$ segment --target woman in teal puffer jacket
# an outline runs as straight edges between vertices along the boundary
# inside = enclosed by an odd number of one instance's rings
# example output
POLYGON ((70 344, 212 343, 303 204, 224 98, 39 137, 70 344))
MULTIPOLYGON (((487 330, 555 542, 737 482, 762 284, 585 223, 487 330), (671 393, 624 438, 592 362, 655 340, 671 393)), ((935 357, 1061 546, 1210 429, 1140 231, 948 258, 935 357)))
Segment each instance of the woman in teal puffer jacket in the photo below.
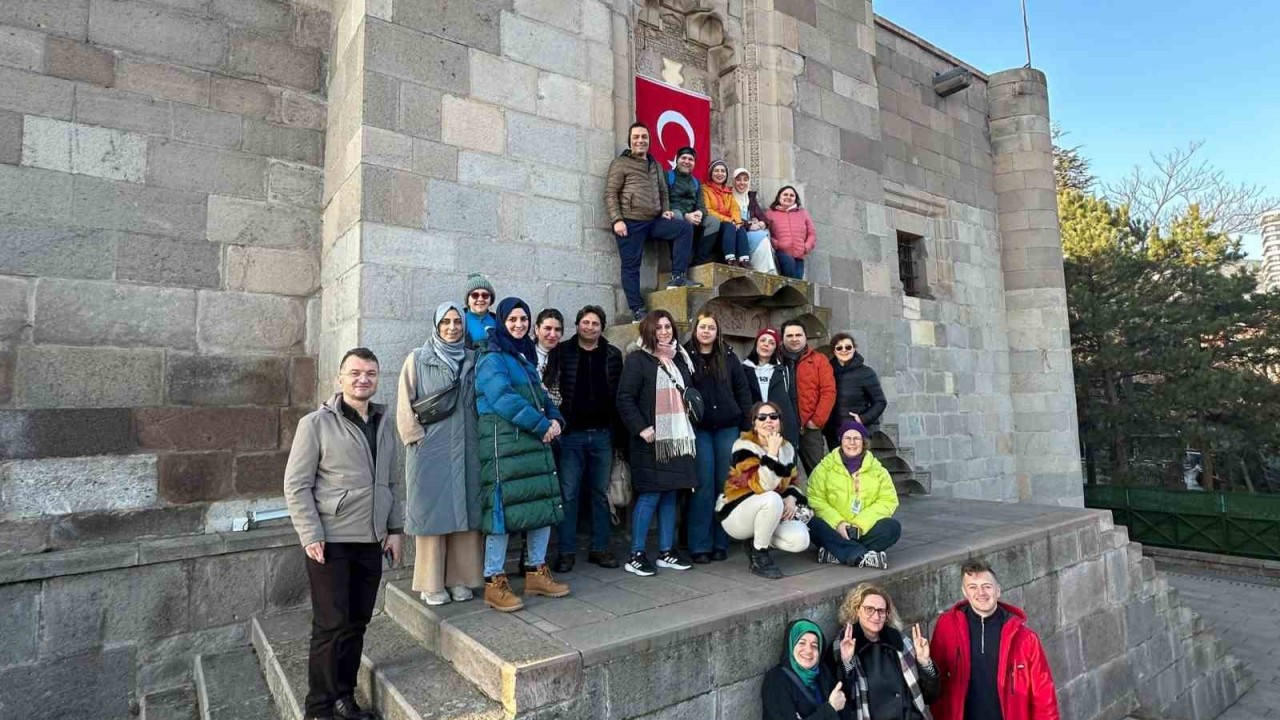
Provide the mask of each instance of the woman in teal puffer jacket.
POLYGON ((550 444, 563 430, 564 420, 557 407, 550 401, 536 370, 536 348, 529 336, 531 321, 529 306, 518 298, 508 297, 498 304, 498 326, 489 330, 488 348, 480 352, 476 372, 477 446, 481 469, 481 530, 485 535, 485 604, 503 612, 519 610, 524 605, 511 589, 504 571, 508 533, 528 531, 524 595, 567 596, 569 586, 555 581, 544 561, 552 527, 564 520, 558 480, 550 444))

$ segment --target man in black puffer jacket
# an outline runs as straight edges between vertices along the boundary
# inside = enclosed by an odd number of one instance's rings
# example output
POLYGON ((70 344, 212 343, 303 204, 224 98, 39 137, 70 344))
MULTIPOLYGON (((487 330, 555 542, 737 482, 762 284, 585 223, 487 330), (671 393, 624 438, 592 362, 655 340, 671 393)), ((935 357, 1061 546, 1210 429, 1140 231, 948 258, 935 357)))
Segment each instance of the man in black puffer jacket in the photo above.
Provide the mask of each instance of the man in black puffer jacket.
POLYGON ((557 529, 558 555, 553 568, 556 572, 571 572, 575 563, 579 500, 584 478, 589 484, 588 492, 591 504, 592 532, 589 561, 605 568, 618 568, 620 563, 608 550, 610 517, 607 493, 616 442, 626 437, 616 410, 615 399, 623 366, 622 352, 602 337, 607 315, 599 306, 587 305, 578 312, 575 322, 577 333, 551 350, 543 376, 544 385, 558 391, 561 399, 560 407, 568 427, 560 439, 560 481, 565 517, 557 529))
POLYGON ((855 419, 870 428, 878 423, 887 406, 887 402, 876 373, 858 352, 855 339, 849 333, 837 333, 832 340, 833 356, 831 360, 836 386, 836 403, 824 431, 829 447, 836 447, 840 443, 836 437, 840 424, 849 419, 855 419))

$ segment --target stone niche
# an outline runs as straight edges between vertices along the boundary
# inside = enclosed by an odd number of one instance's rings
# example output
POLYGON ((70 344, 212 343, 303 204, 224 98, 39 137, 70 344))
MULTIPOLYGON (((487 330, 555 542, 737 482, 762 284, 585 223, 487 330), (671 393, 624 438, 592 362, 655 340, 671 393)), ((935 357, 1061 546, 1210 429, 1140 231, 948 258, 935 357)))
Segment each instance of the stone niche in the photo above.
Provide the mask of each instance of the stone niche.
MULTIPOLYGON (((711 121, 712 156, 720 159, 724 154, 722 111, 719 80, 733 65, 734 49, 731 39, 736 22, 729 17, 727 2, 688 0, 645 0, 637 15, 634 38, 636 73, 712 98, 711 121)), ((713 157, 699 159, 709 164, 713 157)))

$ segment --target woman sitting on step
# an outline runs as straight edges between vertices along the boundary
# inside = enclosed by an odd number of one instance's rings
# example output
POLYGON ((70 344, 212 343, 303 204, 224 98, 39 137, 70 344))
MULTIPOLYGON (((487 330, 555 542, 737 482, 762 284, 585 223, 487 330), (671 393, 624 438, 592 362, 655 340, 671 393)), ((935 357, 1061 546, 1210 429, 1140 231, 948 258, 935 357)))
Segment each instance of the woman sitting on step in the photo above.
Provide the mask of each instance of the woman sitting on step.
POLYGON ((809 531, 799 516, 809 513, 804 495, 795 484, 797 476, 796 454, 793 446, 784 439, 781 430, 781 416, 778 408, 769 402, 757 402, 747 414, 752 420, 752 429, 742 433, 732 446, 732 467, 716 506, 717 515, 726 533, 735 539, 746 540, 750 572, 762 577, 778 580, 783 575, 768 553, 772 546, 787 552, 802 552, 809 547, 809 531))
POLYGON ((850 566, 887 569, 888 561, 885 551, 900 539, 901 525, 892 516, 899 503, 891 476, 868 448, 869 433, 861 423, 848 419, 839 428, 840 445, 825 456, 811 474, 806 490, 815 515, 809 524, 812 541, 819 547, 818 560, 822 563, 842 563, 850 566))
POLYGON ((910 638, 906 637, 890 596, 884 590, 864 582, 848 593, 839 610, 839 619, 843 626, 838 638, 832 644, 832 653, 836 663, 836 676, 859 720, 925 720, 925 706, 937 699, 941 690, 941 677, 930 656, 929 642, 918 625, 913 626, 910 638))

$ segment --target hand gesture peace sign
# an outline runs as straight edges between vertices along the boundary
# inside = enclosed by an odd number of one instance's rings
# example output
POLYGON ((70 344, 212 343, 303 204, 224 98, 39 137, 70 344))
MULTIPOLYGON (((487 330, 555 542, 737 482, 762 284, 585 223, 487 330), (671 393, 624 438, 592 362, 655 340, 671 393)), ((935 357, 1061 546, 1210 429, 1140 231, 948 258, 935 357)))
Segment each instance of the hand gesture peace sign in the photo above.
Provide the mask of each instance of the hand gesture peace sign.
POLYGON ((917 660, 920 665, 927 665, 930 661, 930 654, 929 641, 924 636, 920 629, 919 623, 912 627, 912 639, 917 660))
POLYGON ((839 644, 839 649, 842 661, 846 663, 852 662, 856 648, 856 641, 853 634, 853 628, 851 623, 846 623, 845 630, 839 644))

